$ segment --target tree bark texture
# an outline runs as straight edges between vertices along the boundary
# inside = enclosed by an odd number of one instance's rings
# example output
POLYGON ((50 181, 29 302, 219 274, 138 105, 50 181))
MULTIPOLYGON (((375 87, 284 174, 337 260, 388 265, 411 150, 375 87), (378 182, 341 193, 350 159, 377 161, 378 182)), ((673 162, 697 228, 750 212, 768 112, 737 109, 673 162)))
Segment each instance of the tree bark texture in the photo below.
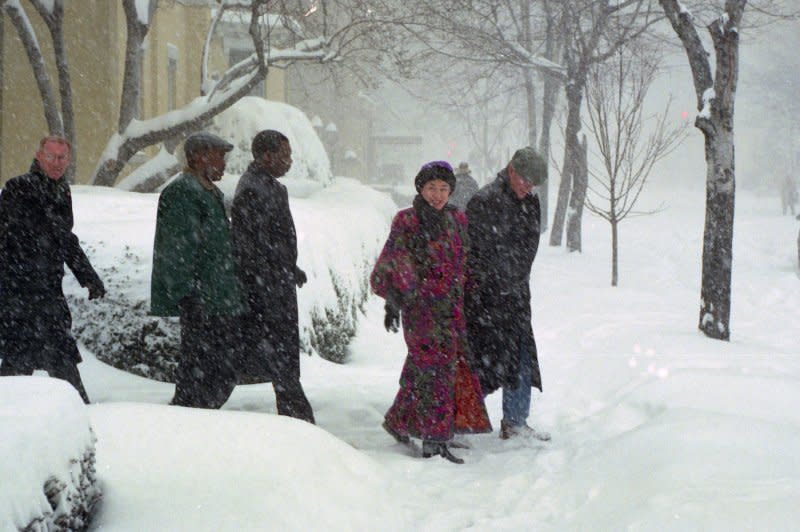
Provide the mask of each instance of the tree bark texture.
POLYGON ((618 220, 611 220, 612 240, 612 267, 611 286, 616 287, 618 284, 618 251, 619 247, 618 230, 618 220))
POLYGON ((578 134, 581 127, 580 107, 582 100, 584 84, 576 81, 572 76, 566 86, 568 105, 567 121, 565 131, 565 144, 564 161, 552 228, 550 235, 550 246, 561 246, 565 222, 567 215, 567 208, 572 205, 570 199, 574 192, 575 185, 579 171, 578 164, 581 149, 578 134))
POLYGON ((68 182, 73 183, 79 155, 78 139, 76 134, 70 71, 67 56, 63 25, 64 17, 63 0, 57 0, 53 3, 52 10, 48 10, 40 0, 30 0, 46 24, 50 33, 53 46, 58 79, 59 94, 61 106, 61 117, 64 137, 69 141, 72 148, 70 164, 66 171, 65 176, 68 182))
MULTIPOLYGON (((557 77, 544 72, 542 103, 542 109, 541 130, 538 149, 540 154, 549 165, 550 159, 550 132, 553 120, 555 116, 557 97, 562 83, 557 77)), ((555 16, 548 2, 544 2, 547 19, 545 49, 545 58, 554 62, 559 52, 559 47, 556 32, 556 25, 555 16)), ((540 232, 546 231, 549 226, 549 188, 550 178, 541 185, 539 196, 541 211, 541 223, 540 232)))
POLYGON ((574 171, 572 193, 570 197, 567 224, 567 247, 570 252, 578 251, 582 251, 582 239, 581 226, 583 209, 588 186, 588 146, 586 136, 584 135, 577 148, 578 156, 577 161, 573 168, 574 171))
POLYGON ((45 119, 49 133, 63 135, 63 126, 56 102, 49 76, 42 55, 26 13, 20 4, 5 4, 6 13, 17 31, 27 55, 42 100, 45 119))
POLYGON ((658 0, 685 48, 692 72, 700 112, 694 125, 703 132, 705 140, 706 178, 706 211, 702 259, 701 302, 698 327, 707 337, 723 340, 730 340, 730 319, 733 229, 735 200, 734 113, 735 93, 738 79, 739 33, 746 0, 726 0, 724 15, 707 26, 714 45, 716 70, 712 77, 707 53, 697 33, 690 14, 675 0, 658 0))

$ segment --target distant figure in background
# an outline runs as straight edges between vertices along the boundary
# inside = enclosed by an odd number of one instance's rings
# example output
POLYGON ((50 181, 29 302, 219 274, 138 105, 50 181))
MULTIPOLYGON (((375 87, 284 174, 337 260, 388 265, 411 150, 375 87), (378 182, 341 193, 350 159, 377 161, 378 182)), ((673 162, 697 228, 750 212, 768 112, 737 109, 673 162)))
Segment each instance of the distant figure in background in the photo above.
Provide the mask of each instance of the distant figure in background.
POLYGON ((313 411, 300 382, 300 350, 297 288, 306 283, 307 275, 297 265, 298 252, 296 231, 289 203, 287 188, 277 180, 286 175, 292 165, 292 151, 288 138, 276 130, 263 130, 252 139, 251 148, 253 159, 238 183, 231 208, 233 235, 241 281, 245 291, 249 308, 243 327, 243 348, 258 374, 250 376, 273 382, 278 414, 315 423, 313 411))
POLYGON ((471 175, 469 167, 467 162, 461 162, 455 172, 456 184, 455 189, 450 197, 449 204, 454 206, 461 211, 465 213, 467 204, 472 197, 479 189, 477 182, 471 175))
POLYGON ((188 167, 162 191, 159 198, 154 245, 151 285, 151 314, 158 316, 180 316, 181 353, 177 371, 174 396, 170 404, 197 408, 220 408, 227 400, 236 384, 233 362, 238 342, 236 325, 245 308, 243 296, 238 283, 229 224, 223 204, 223 194, 213 182, 221 180, 226 165, 225 156, 234 146, 211 133, 201 132, 189 136, 183 145, 188 167))
POLYGON ((71 160, 71 146, 65 138, 48 135, 42 139, 29 173, 8 180, 0 197, 0 359, 0 376, 31 375, 35 369, 47 371, 50 376, 64 380, 73 385, 87 405, 89 400, 77 367, 81 357, 71 331, 71 315, 62 288, 65 262, 83 287, 88 288, 89 299, 103 298, 105 287, 81 247, 78 238, 73 232, 73 214, 70 187, 63 175, 71 160))
POLYGON ((795 206, 798 200, 798 191, 795 183, 791 176, 787 175, 783 181, 781 187, 782 214, 786 215, 788 211, 792 215, 796 215, 795 206))

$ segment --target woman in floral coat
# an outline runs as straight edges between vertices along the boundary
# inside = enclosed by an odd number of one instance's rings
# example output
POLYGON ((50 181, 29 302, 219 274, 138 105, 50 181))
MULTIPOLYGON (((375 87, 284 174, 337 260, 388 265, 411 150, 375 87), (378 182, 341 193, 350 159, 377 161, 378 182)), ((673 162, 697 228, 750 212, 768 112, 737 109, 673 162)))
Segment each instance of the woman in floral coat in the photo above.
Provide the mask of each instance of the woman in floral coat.
POLYGON ((400 378, 400 387, 393 404, 386 414, 383 426, 398 442, 407 443, 412 436, 423 440, 423 457, 439 455, 455 463, 464 462, 451 454, 448 445, 455 432, 491 432, 491 428, 477 378, 470 369, 463 305, 465 278, 465 260, 468 244, 466 215, 446 203, 455 186, 455 177, 449 163, 437 161, 422 166, 414 181, 418 194, 414 199, 413 207, 400 211, 393 220, 390 234, 371 275, 373 292, 386 299, 386 328, 396 332, 401 312, 404 337, 409 350, 400 378))

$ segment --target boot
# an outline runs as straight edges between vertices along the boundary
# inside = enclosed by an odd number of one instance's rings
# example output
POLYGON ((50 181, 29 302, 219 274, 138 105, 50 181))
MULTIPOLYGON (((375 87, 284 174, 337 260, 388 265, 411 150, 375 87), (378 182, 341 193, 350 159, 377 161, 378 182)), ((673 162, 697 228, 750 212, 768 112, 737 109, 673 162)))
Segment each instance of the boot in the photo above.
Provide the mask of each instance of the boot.
POLYGON ((506 440, 512 438, 520 437, 524 439, 534 439, 542 441, 551 441, 551 436, 548 432, 535 429, 524 423, 521 425, 511 425, 502 420, 501 421, 500 439, 506 440))
POLYGON ((457 464, 463 464, 464 460, 453 455, 450 451, 446 443, 423 441, 423 449, 422 454, 423 458, 429 458, 435 455, 438 455, 451 462, 457 464))

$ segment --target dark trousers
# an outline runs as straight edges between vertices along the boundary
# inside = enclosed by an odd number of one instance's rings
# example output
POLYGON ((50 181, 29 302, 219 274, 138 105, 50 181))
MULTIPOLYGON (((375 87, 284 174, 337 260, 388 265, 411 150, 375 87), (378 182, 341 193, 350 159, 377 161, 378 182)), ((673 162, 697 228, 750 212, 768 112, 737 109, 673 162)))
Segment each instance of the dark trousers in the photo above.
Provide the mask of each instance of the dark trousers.
POLYGON ((254 326, 254 330, 261 332, 262 339, 258 344, 258 351, 257 356, 266 360, 275 393, 278 414, 303 420, 312 424, 315 423, 312 407, 305 394, 300 381, 299 368, 299 348, 294 341, 289 341, 278 331, 261 322, 254 326))
POLYGON ((70 361, 62 360, 39 367, 12 359, 4 359, 0 365, 0 376, 15 376, 32 375, 35 369, 39 369, 47 371, 50 377, 60 379, 66 381, 72 385, 78 392, 85 404, 90 404, 89 399, 76 364, 70 361))
POLYGON ((273 380, 273 385, 275 393, 277 410, 279 415, 288 416, 303 420, 315 425, 315 421, 312 408, 305 394, 299 379, 283 379, 279 378, 273 380))
POLYGON ((175 393, 170 403, 174 405, 201 408, 220 408, 228 399, 236 384, 233 361, 238 336, 236 332, 236 318, 231 316, 208 316, 196 307, 187 306, 182 309, 180 318, 181 334, 181 353, 176 374, 175 393))

